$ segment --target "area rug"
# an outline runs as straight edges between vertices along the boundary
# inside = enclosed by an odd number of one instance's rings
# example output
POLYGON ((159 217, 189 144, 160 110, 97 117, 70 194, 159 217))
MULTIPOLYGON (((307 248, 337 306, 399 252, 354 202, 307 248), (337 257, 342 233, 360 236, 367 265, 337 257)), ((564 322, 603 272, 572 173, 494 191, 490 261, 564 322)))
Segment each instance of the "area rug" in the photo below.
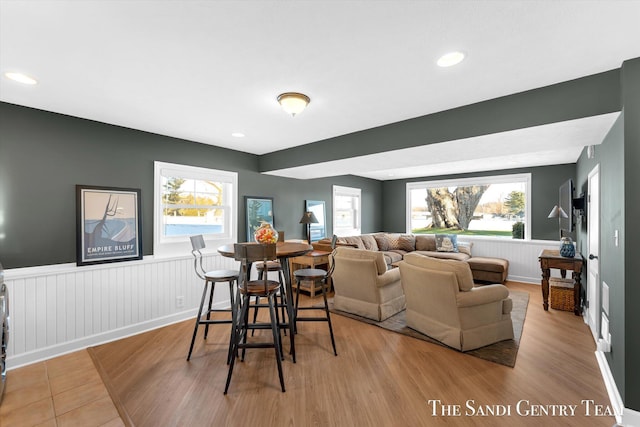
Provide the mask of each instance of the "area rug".
MULTIPOLYGON (((513 306, 511 314, 514 332, 514 339, 503 341, 463 353, 489 361, 511 367, 515 366, 517 354, 521 337, 529 299, 529 293, 521 291, 510 290, 510 296, 513 302, 513 306)), ((405 310, 381 322, 376 321, 350 313, 334 309, 333 306, 333 299, 329 299, 330 312, 347 317, 380 327, 384 329, 446 347, 451 348, 430 337, 412 329, 406 325, 405 310)), ((453 352, 458 350, 452 348, 453 352)))

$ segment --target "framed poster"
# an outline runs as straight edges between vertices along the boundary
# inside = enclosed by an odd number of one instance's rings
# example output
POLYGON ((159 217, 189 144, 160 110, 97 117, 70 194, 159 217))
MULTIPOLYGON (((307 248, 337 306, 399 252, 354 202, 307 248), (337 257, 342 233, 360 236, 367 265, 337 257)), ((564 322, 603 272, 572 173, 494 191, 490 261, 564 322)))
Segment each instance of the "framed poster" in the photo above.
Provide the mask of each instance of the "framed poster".
POLYGON ((84 265, 142 259, 141 189, 132 189, 76 185, 76 218, 77 226, 76 239, 77 265, 84 265))
POLYGON ((267 197, 245 196, 246 227, 247 237, 247 242, 252 242, 255 230, 264 222, 270 223, 275 228, 274 222, 273 205, 273 197, 267 197))
POLYGON ((305 212, 313 212, 319 223, 314 223, 310 224, 310 234, 311 242, 315 242, 320 240, 326 237, 325 201, 311 200, 305 200, 305 212))

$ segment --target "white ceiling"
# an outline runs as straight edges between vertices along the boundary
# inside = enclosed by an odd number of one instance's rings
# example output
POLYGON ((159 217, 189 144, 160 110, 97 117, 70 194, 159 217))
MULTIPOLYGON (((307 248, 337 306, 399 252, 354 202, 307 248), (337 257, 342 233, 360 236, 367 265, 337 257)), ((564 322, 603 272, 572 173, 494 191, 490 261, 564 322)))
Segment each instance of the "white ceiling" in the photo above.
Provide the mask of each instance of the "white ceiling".
MULTIPOLYGON (((0 97, 2 101, 257 154, 263 154, 617 68, 624 60, 640 56, 640 0, 566 1, 399 1, 65 1, 61 0, 19 1, 0 0, 0 72, 20 71, 35 77, 40 84, 28 87, 0 77, 0 97), (276 102, 278 93, 299 90, 312 98, 308 109, 294 118, 282 112, 276 102), (436 67, 437 57, 451 50, 463 50, 468 56, 460 65, 446 69, 436 67), (232 138, 232 132, 243 132, 246 138, 232 138)), ((382 180, 439 174, 444 164, 446 173, 479 171, 478 164, 516 167, 575 162, 582 146, 599 143, 615 117, 608 116, 438 144, 386 154, 382 163, 379 155, 327 163, 325 176, 350 173, 382 180), (505 144, 509 138, 528 138, 532 144, 505 144), (558 150, 558 138, 548 139, 561 134, 566 150, 558 150), (408 160, 438 158, 438 162, 408 160), (448 162, 454 152, 458 161, 448 162), (543 147, 541 141, 556 141, 543 147)), ((296 177, 314 177, 313 167, 294 168, 296 177)))

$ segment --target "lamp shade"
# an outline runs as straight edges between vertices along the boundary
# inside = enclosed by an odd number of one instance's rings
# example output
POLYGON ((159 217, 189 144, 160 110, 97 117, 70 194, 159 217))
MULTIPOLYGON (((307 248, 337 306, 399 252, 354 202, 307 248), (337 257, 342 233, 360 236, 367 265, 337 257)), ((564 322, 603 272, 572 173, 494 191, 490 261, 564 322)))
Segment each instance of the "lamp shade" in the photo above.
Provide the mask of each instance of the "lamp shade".
POLYGON ((557 205, 555 205, 551 211, 548 216, 548 218, 568 218, 567 214, 562 208, 557 205))
POLYGON ((299 223, 304 224, 308 224, 317 223, 319 222, 317 218, 314 214, 314 213, 310 211, 306 211, 303 215, 299 223))

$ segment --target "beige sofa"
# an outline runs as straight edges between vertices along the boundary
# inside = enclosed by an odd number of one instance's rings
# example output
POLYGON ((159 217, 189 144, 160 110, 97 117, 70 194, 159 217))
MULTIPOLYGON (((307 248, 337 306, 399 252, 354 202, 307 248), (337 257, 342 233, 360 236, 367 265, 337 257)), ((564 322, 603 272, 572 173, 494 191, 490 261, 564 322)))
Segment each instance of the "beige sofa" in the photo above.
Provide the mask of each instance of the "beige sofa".
POLYGON ((334 308, 378 321, 381 321, 405 309, 405 298, 398 269, 387 270, 387 266, 382 252, 365 251, 352 248, 339 246, 330 260, 335 266, 332 276, 332 281, 334 289, 334 308))
POLYGON ((475 288, 471 270, 468 264, 447 260, 431 258, 417 253, 407 254, 399 265, 406 301, 406 325, 460 351, 468 351, 500 341, 514 338, 511 317, 512 302, 507 288, 499 283, 475 288))
MULTIPOLYGON (((380 232, 355 236, 338 237, 337 245, 348 246, 365 250, 382 252, 388 266, 402 260, 405 255, 413 252, 435 258, 463 261, 469 263, 474 279, 479 282, 502 283, 507 279, 509 264, 508 260, 499 258, 477 257, 472 257, 472 243, 466 242, 458 242, 458 252, 438 251, 436 245, 436 236, 432 234, 408 234, 380 232)), ((330 239, 324 239, 313 244, 314 248, 321 250, 331 251, 330 239)))

